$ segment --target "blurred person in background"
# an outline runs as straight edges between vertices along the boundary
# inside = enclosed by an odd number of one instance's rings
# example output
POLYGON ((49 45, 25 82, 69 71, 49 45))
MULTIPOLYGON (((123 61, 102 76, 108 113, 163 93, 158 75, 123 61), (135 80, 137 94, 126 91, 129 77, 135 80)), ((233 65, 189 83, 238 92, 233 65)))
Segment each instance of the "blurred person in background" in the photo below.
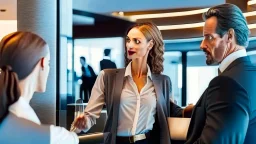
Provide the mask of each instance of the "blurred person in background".
POLYGON ((92 88, 94 84, 96 77, 96 75, 93 69, 90 65, 87 64, 86 59, 85 57, 81 56, 80 59, 82 75, 81 77, 82 81, 82 83, 80 87, 80 97, 83 101, 83 102, 87 103, 89 100, 91 93, 92 88))
POLYGON ((115 63, 112 61, 111 61, 110 57, 111 53, 111 49, 105 49, 104 51, 104 55, 103 60, 100 61, 100 68, 101 70, 108 69, 113 69, 117 68, 115 63))

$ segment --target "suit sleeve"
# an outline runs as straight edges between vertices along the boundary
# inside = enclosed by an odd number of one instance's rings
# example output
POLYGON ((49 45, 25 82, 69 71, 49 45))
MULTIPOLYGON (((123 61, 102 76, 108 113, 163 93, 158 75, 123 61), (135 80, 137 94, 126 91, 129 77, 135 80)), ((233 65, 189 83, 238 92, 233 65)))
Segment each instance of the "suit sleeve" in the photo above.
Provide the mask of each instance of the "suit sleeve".
POLYGON ((83 77, 85 74, 85 68, 83 67, 81 67, 82 75, 83 77))
POLYGON ((117 63, 113 62, 114 68, 117 68, 116 64, 117 63))
POLYGON ((92 67, 90 66, 92 76, 95 77, 96 77, 96 75, 92 67))
POLYGON ((242 86, 238 84, 235 80, 231 79, 232 78, 221 76, 223 77, 216 77, 210 84, 207 92, 206 107, 205 105, 206 115, 206 122, 200 137, 194 144, 212 144, 233 143, 244 143, 249 121, 249 100, 246 92, 242 86))
POLYGON ((170 116, 173 117, 182 117, 182 115, 183 109, 174 103, 173 102, 170 98, 172 95, 172 84, 170 79, 168 76, 167 83, 167 88, 168 90, 167 95, 168 103, 170 103, 166 105, 170 105, 169 110, 170 108, 170 116))
POLYGON ((103 65, 101 60, 100 63, 100 70, 103 70, 103 65))

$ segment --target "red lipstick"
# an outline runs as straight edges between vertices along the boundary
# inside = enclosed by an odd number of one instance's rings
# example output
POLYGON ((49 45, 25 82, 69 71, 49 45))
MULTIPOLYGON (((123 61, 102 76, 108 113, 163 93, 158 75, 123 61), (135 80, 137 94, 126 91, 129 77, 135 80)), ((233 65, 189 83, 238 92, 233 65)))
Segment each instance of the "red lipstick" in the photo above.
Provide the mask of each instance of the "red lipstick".
POLYGON ((128 53, 129 55, 133 55, 135 52, 134 51, 130 51, 129 49, 128 53))

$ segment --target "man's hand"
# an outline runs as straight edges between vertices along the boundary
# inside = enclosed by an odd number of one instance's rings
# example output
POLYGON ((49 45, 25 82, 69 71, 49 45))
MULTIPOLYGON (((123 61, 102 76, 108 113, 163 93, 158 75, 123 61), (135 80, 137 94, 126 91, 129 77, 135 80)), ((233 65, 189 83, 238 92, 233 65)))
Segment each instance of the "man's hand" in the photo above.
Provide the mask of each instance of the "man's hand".
POLYGON ((183 111, 183 117, 187 118, 191 118, 192 113, 193 111, 194 105, 193 104, 189 104, 183 111))

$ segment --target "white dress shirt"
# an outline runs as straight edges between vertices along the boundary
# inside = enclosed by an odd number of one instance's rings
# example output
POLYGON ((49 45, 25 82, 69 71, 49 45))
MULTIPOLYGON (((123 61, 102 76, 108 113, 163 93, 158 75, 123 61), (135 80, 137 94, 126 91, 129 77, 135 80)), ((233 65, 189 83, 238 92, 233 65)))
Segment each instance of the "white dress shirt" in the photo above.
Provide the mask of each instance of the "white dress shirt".
POLYGON ((109 56, 103 56, 103 59, 111 60, 109 56))
MULTIPOLYGON (((41 125, 41 123, 36 114, 32 108, 26 100, 22 97, 20 97, 18 101, 13 104, 9 107, 9 111, 11 112, 18 117, 26 119, 31 121, 39 125, 41 125)), ((50 144, 78 144, 79 142, 78 138, 76 133, 67 131, 65 128, 55 126, 51 125, 50 128, 50 144)))
MULTIPOLYGON (((153 129, 153 125, 155 121, 156 107, 156 95, 154 87, 152 80, 151 73, 149 66, 147 66, 148 71, 147 74, 147 82, 141 90, 139 94, 138 89, 133 80, 131 70, 131 62, 126 68, 124 78, 124 82, 123 89, 121 94, 120 103, 119 115, 118 119, 117 136, 130 136, 145 133, 153 129)), ((87 124, 85 132, 89 130, 96 122, 96 118, 99 118, 102 108, 105 103, 104 96, 104 83, 103 79, 104 75, 104 71, 101 71, 97 78, 97 79, 92 90, 91 96, 88 104, 85 109, 85 113, 87 120, 87 124)))
POLYGON ((232 62, 241 57, 243 57, 247 56, 246 50, 244 49, 239 50, 237 51, 232 53, 225 58, 221 63, 219 67, 220 72, 222 73, 232 62))

